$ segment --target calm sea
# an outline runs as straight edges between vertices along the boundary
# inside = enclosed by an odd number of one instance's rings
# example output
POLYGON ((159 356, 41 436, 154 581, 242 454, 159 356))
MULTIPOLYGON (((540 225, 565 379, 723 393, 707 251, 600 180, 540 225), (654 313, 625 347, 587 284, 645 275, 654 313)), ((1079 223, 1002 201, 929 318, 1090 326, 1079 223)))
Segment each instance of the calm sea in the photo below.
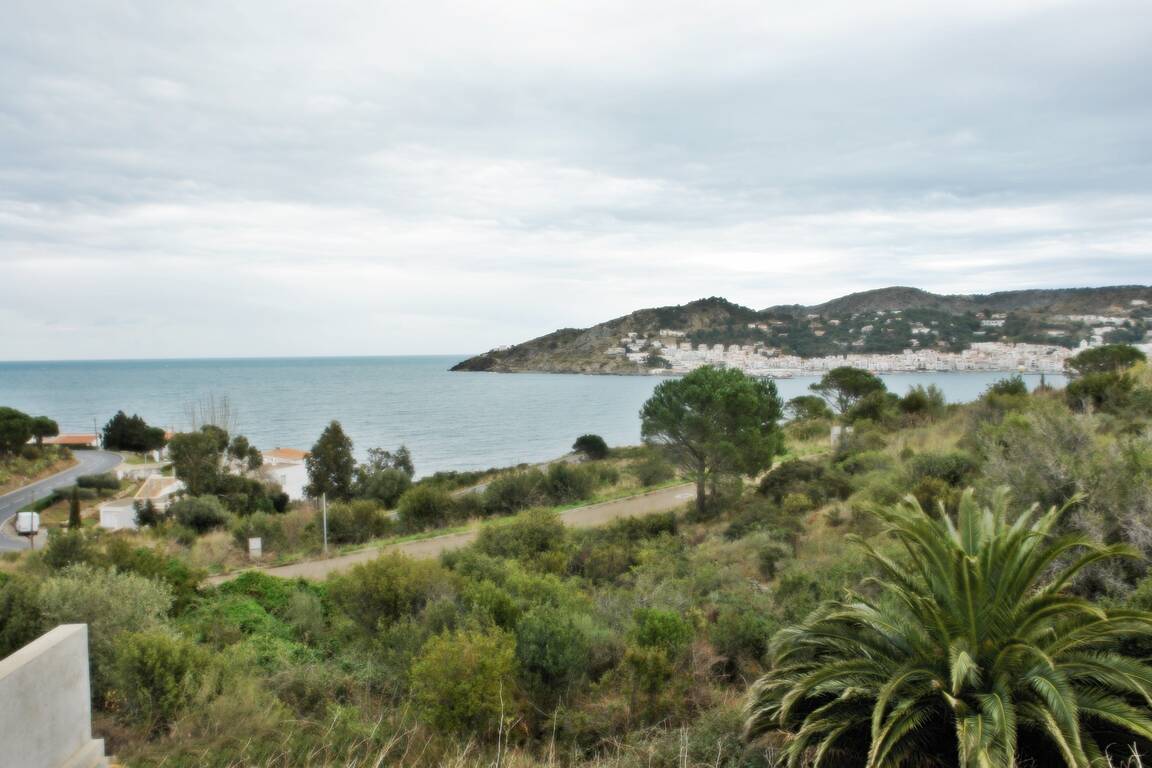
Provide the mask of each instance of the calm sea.
MULTIPOLYGON (((149 423, 179 429, 187 426, 187 404, 209 397, 229 399, 236 427, 260 448, 286 447, 309 448, 329 420, 340 419, 360 455, 369 447, 406 445, 412 450, 419 475, 447 469, 468 469, 547 460, 566 453, 576 436, 590 431, 600 434, 613 445, 639 442, 638 409, 661 378, 539 374, 449 373, 448 368, 464 356, 413 357, 255 359, 0 363, 0 404, 55 418, 65 432, 92 432, 120 409, 143 416, 149 423)), ((974 399, 990 383, 1008 374, 936 373, 887 375, 889 390, 902 394, 913 384, 937 383, 951 402, 974 399)), ((804 392, 814 379, 805 377, 776 382, 785 399, 804 392)), ((1053 384, 1063 384, 1059 377, 1048 377, 1053 384)))

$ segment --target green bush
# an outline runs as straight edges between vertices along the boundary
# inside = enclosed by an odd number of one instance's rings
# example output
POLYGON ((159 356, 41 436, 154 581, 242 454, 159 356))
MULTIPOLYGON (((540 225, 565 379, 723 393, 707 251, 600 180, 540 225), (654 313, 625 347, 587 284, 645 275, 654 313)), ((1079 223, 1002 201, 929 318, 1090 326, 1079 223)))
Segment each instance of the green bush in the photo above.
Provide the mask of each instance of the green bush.
POLYGON ((917 483, 927 478, 935 478, 955 487, 968 483, 979 470, 979 462, 969 454, 957 451, 937 453, 921 453, 911 458, 906 466, 911 482, 917 483))
POLYGON ((200 640, 219 649, 241 642, 247 637, 258 635, 288 639, 291 634, 288 626, 270 614, 256 599, 240 594, 226 594, 211 600, 203 602, 187 617, 186 623, 200 640))
POLYGON ((717 613, 716 618, 709 631, 709 638, 716 651, 728 659, 730 672, 735 672, 742 662, 750 661, 759 663, 767 653, 769 640, 777 627, 763 612, 748 610, 747 606, 737 606, 729 605, 721 608, 717 613))
POLYGON ((592 493, 597 484, 597 478, 582 467, 578 467, 561 462, 549 466, 544 483, 544 492, 553 504, 562 505, 588 498, 592 493))
POLYGON ((455 517, 456 506, 453 497, 446 491, 439 487, 428 485, 416 485, 401 497, 398 507, 398 517, 405 528, 413 531, 444 526, 455 517))
POLYGON ((675 470, 671 463, 667 461, 661 453, 652 451, 640 461, 631 466, 631 470, 643 487, 649 487, 658 485, 672 479, 675 475, 675 470))
POLYGON ((372 635, 381 627, 418 612, 435 596, 450 592, 453 587, 452 576, 438 562, 426 560, 413 560, 397 554, 385 554, 373 561, 356 566, 344 574, 330 579, 327 593, 331 602, 366 633, 372 635))
POLYGON ((393 508, 405 493, 411 488, 412 484, 411 476, 405 471, 397 468, 385 468, 372 472, 359 474, 356 481, 355 492, 358 497, 374 500, 386 508, 393 508))
POLYGON ((926 418, 938 418, 945 413, 947 406, 943 392, 934 383, 926 387, 919 385, 913 386, 899 401, 898 407, 901 412, 908 415, 926 418))
POLYGON ((434 728, 451 733, 490 737, 501 728, 501 716, 507 723, 514 720, 519 709, 516 676, 515 640, 507 633, 495 628, 487 630, 460 631, 431 638, 412 666, 410 674, 413 700, 424 720, 434 728))
POLYGON ((77 564, 98 562, 100 558, 98 550, 83 530, 53 530, 49 536, 49 540, 42 554, 43 562, 51 568, 58 570, 77 564))
POLYGON ((516 656, 521 671, 532 689, 542 694, 550 701, 560 697, 566 688, 581 679, 588 666, 590 646, 583 627, 571 612, 550 606, 537 606, 521 617, 516 627, 516 656))
POLYGON ((671 658, 675 657, 684 649, 691 638, 692 630, 686 620, 676 612, 652 608, 638 608, 633 615, 633 626, 630 637, 633 642, 642 647, 661 649, 671 658))
POLYGON ((39 591, 40 604, 45 628, 68 623, 86 623, 89 628, 89 645, 94 695, 97 701, 110 684, 115 662, 115 651, 125 633, 147 631, 159 628, 172 603, 171 591, 166 585, 136 574, 122 573, 81 564, 68 567, 63 572, 44 581, 39 591))
POLYGON ((38 637, 44 629, 44 624, 39 595, 39 582, 28 576, 16 575, 6 579, 0 587, 0 658, 4 658, 38 637))
POLYGON ((544 553, 562 549, 566 540, 566 529, 556 514, 546 510, 529 510, 516 519, 506 523, 488 525, 481 529, 475 544, 478 551, 491 556, 521 560, 529 560, 544 553))
POLYGON ((198 534, 202 534, 225 525, 228 521, 229 517, 228 513, 219 500, 211 496, 203 496, 183 499, 172 504, 168 511, 170 516, 180 524, 194 531, 198 534))
POLYGON ((219 585, 218 589, 221 594, 241 596, 252 598, 265 610, 271 614, 279 616, 284 613, 297 590, 292 582, 257 571, 245 571, 232 580, 219 585))
POLYGON ((1068 383, 1065 392, 1066 400, 1070 408, 1077 411, 1098 410, 1114 413, 1125 408, 1131 399, 1135 384, 1132 378, 1124 373, 1110 372, 1097 372, 1086 374, 1068 383))
POLYGON ((143 725, 150 734, 164 733, 190 701, 194 693, 206 660, 204 652, 195 645, 167 633, 154 631, 127 634, 117 643, 114 676, 116 689, 124 705, 122 713, 132 720, 143 725))
POLYGON ((469 580, 463 590, 461 597, 463 603, 478 617, 503 629, 513 629, 521 613, 517 602, 507 590, 487 579, 477 581, 469 580))
POLYGON ((545 505, 549 500, 545 475, 539 470, 533 469, 526 471, 502 475, 493 480, 484 492, 484 504, 486 512, 491 515, 509 515, 530 507, 545 505))
POLYGON ((263 512, 258 512, 247 516, 237 518, 231 522, 229 528, 238 546, 242 549, 246 550, 248 546, 248 540, 252 538, 260 538, 262 550, 266 552, 277 550, 283 546, 285 542, 283 526, 283 517, 278 514, 271 514, 263 512))
POLYGON ((585 434, 577 438, 572 447, 573 451, 582 454, 590 460, 598 460, 606 458, 610 452, 607 444, 601 436, 594 434, 585 434))
POLYGON ((104 474, 84 475, 77 477, 76 481, 76 485, 81 488, 101 490, 119 490, 121 486, 120 481, 114 473, 102 473, 104 474))
POLYGON ((132 546, 127 540, 120 538, 111 538, 105 546, 105 556, 109 564, 121 572, 132 573, 166 584, 172 592, 173 598, 172 610, 176 613, 181 613, 199 598, 199 584, 204 575, 201 571, 194 569, 178 558, 166 555, 162 550, 132 546))
MULTIPOLYGON (((337 544, 352 543, 361 543, 388 535, 393 529, 393 522, 374 500, 359 499, 349 502, 338 502, 328 505, 328 531, 329 541, 337 544)), ((417 492, 407 508, 408 514, 413 515, 419 498, 427 494, 427 490, 417 492)))

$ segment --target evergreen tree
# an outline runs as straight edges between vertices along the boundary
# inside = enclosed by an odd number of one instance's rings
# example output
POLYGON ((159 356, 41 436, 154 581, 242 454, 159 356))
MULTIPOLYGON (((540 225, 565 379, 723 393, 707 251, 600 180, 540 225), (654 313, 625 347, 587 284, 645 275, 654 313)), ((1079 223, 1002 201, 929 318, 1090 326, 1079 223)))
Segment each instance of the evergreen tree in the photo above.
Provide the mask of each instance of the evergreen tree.
POLYGON ((69 518, 68 525, 70 530, 78 530, 82 525, 80 506, 79 490, 78 486, 73 486, 69 502, 69 518))
POLYGON ((353 445, 351 439, 345 434, 339 421, 333 420, 325 429, 312 448, 306 463, 309 480, 307 493, 315 498, 325 494, 332 500, 346 500, 352 497, 353 478, 355 467, 355 460, 352 453, 353 445))

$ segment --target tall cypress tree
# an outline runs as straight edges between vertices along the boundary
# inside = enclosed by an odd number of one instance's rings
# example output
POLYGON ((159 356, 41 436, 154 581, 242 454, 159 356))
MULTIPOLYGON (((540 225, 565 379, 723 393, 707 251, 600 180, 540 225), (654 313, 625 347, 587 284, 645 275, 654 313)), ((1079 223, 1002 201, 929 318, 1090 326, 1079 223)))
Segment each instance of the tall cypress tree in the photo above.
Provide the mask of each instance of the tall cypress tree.
POLYGON ((80 510, 80 505, 79 490, 78 486, 73 486, 69 504, 69 518, 68 525, 70 530, 78 530, 82 525, 80 510))

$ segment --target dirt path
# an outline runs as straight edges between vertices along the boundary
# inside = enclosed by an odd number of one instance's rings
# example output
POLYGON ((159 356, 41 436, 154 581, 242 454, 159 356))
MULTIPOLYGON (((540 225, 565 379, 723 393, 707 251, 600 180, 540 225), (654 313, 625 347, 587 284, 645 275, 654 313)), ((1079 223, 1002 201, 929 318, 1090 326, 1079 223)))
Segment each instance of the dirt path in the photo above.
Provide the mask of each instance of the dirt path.
MULTIPOLYGON (((366 549, 322 560, 313 560, 263 569, 265 573, 282 578, 299 578, 322 580, 331 574, 344 571, 358 564, 373 560, 383 553, 395 551, 420 559, 438 557, 441 553, 461 548, 473 542, 478 534, 478 527, 467 531, 431 538, 366 549)), ((571 509, 560 513, 559 517, 565 524, 575 528, 596 527, 615 520, 669 511, 682 506, 694 498, 694 485, 682 484, 643 494, 571 509)), ((215 585, 234 579, 240 572, 208 578, 207 583, 215 585)))

